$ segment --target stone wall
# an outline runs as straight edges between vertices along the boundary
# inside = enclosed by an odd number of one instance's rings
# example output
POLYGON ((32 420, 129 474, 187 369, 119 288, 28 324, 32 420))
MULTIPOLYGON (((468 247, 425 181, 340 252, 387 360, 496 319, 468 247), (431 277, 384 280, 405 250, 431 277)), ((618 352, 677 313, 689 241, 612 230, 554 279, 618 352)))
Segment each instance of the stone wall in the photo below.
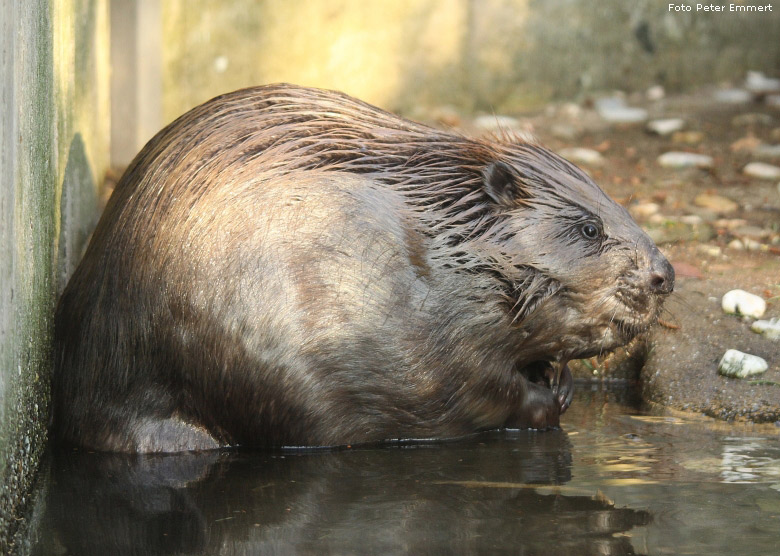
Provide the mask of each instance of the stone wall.
MULTIPOLYGON (((339 89, 392 110, 414 115, 415 109, 451 105, 462 111, 508 112, 538 107, 551 99, 577 99, 594 92, 613 89, 640 90, 657 83, 673 90, 743 78, 748 68, 771 73, 780 70, 780 1, 771 13, 696 12, 694 2, 677 2, 693 8, 691 12, 669 11, 667 2, 656 0, 602 0, 595 2, 568 0, 332 0, 200 0, 195 10, 189 0, 161 0, 163 17, 163 109, 165 122, 217 94, 247 86, 280 81, 339 89)), ((741 4, 768 4, 763 1, 734 2, 741 4)))
POLYGON ((7 554, 14 550, 13 539, 20 515, 26 508, 35 470, 45 446, 48 415, 52 318, 56 297, 76 263, 97 215, 97 186, 108 166, 108 24, 106 3, 99 0, 24 1, 2 0, 0 16, 0 182, 0 390, 0 553, 7 554))

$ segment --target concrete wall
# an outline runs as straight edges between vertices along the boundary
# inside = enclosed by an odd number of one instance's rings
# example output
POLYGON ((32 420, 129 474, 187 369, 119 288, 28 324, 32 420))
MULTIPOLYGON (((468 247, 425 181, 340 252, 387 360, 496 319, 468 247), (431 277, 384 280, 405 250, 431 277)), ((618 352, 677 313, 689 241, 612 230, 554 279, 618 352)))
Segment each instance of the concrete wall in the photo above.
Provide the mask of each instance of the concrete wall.
POLYGON ((41 454, 45 446, 49 396, 51 324, 56 297, 76 263, 97 216, 97 186, 108 166, 108 29, 107 2, 96 0, 0 0, 0 237, 0 490, 0 553, 10 553, 18 519, 27 506, 29 489, 41 454))
MULTIPOLYGON (((668 3, 660 0, 444 0, 294 0, 161 0, 163 17, 164 90, 163 111, 166 122, 195 105, 221 93, 246 86, 283 81, 339 89, 393 110, 414 114, 415 109, 449 104, 463 111, 505 112, 536 107, 553 98, 575 98, 604 89, 640 90, 657 82, 674 91, 699 84, 744 78, 746 70, 754 69, 772 73, 780 70, 780 2, 775 1, 773 13, 668 12, 668 3)), ((740 2, 766 5, 767 0, 740 2)))

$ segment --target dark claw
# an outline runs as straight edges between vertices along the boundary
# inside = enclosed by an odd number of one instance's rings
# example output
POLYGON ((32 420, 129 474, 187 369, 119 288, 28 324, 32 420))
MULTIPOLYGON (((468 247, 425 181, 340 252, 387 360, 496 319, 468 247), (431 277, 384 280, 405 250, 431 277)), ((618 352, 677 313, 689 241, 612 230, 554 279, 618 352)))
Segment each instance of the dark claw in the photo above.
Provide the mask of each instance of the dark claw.
POLYGON ((560 414, 562 414, 568 409, 572 402, 574 390, 573 385, 573 377, 568 367, 567 363, 562 363, 558 381, 558 383, 553 385, 553 391, 556 396, 556 399, 560 408, 560 414))

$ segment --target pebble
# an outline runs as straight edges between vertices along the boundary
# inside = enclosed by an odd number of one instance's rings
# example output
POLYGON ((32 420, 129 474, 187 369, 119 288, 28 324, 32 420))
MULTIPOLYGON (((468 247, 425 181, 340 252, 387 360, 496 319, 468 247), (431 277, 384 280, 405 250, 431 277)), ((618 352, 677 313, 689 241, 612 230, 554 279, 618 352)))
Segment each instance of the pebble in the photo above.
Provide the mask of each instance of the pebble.
POLYGON ((500 115, 484 115, 474 118, 474 124, 475 126, 481 129, 490 131, 513 130, 520 127, 520 121, 516 118, 500 115))
POLYGON ((746 113, 733 117, 731 124, 734 126, 748 126, 763 125, 767 126, 772 125, 774 120, 771 115, 760 113, 746 113))
POLYGON ((716 101, 724 103, 736 104, 749 103, 752 99, 752 95, 750 92, 743 89, 722 89, 715 92, 714 97, 716 101))
POLYGON ((735 141, 730 145, 730 149, 734 152, 746 151, 747 152, 752 152, 762 145, 761 140, 754 135, 748 133, 748 135, 739 139, 735 141))
POLYGON ((578 119, 582 117, 583 111, 582 107, 575 103, 570 102, 568 103, 564 103, 560 108, 560 114, 568 118, 573 119, 578 119))
POLYGON ((765 99, 765 103, 769 106, 776 107, 780 107, 780 95, 768 95, 765 99))
POLYGON ((697 248, 697 252, 698 251, 702 253, 711 257, 715 257, 716 258, 722 256, 722 250, 719 246, 713 245, 704 244, 700 244, 697 248))
POLYGON ((672 136, 672 140, 674 143, 691 144, 696 144, 700 143, 704 140, 705 136, 703 132, 697 131, 677 131, 672 136))
POLYGON ((772 159, 776 158, 780 158, 780 144, 772 145, 765 144, 761 144, 756 147, 753 152, 757 157, 762 158, 768 158, 772 159))
POLYGON ((658 157, 658 162, 661 166, 669 168, 685 168, 692 167, 707 168, 712 167, 713 163, 712 157, 705 155, 676 151, 671 151, 663 154, 658 157))
POLYGON ((752 331, 765 335, 768 339, 775 340, 780 340, 780 318, 772 318, 768 320, 757 320, 750 326, 752 331))
POLYGON ((664 87, 660 85, 656 85, 651 87, 645 92, 647 99, 653 101, 657 101, 663 99, 666 95, 664 87))
POLYGON ((768 369, 768 364, 763 358, 733 349, 729 349, 725 353, 719 363, 718 370, 721 375, 737 378, 744 378, 763 373, 768 369))
POLYGON ((725 313, 734 314, 758 318, 762 316, 766 309, 766 303, 761 297, 739 289, 728 291, 722 298, 722 308, 725 313))
POLYGON ((703 193, 698 195, 694 199, 694 204, 701 207, 720 213, 728 213, 736 211, 739 208, 737 203, 723 196, 712 194, 703 193))
POLYGON ((646 121, 648 117, 647 111, 643 109, 630 107, 626 106, 622 98, 616 97, 606 97, 596 101, 596 110, 603 119, 611 123, 621 124, 622 123, 640 123, 646 121))
POLYGON ((780 178, 780 167, 761 162, 752 162, 743 167, 743 173, 749 176, 761 179, 775 180, 780 178))
POLYGON ((685 121, 680 118, 670 118, 666 119, 652 120, 647 125, 648 131, 663 136, 665 136, 681 130, 685 126, 685 121))
POLYGON ((740 251, 745 249, 745 246, 740 239, 734 239, 728 243, 727 247, 731 249, 740 251))
POLYGON ((604 160, 603 156, 599 152, 592 149, 577 147, 574 148, 570 148, 562 149, 559 154, 563 157, 573 162, 594 165, 594 166, 603 164, 604 160))
POLYGON ((747 224, 735 228, 733 231, 734 234, 740 237, 745 237, 755 239, 765 239, 771 235, 771 231, 757 226, 747 225, 747 224))
POLYGON ((649 202, 642 202, 630 206, 628 210, 632 217, 637 218, 648 218, 659 213, 660 207, 657 203, 649 202))
POLYGON ((550 132, 554 137, 568 141, 572 141, 581 135, 581 131, 576 127, 572 125, 562 123, 551 125, 550 132))
POLYGON ((748 91, 759 94, 776 93, 780 92, 780 79, 766 77, 762 72, 756 71, 748 71, 745 82, 745 86, 748 91))
POLYGON ((751 251, 758 251, 765 250, 765 246, 761 243, 753 239, 749 238, 742 238, 742 241, 746 250, 751 251))

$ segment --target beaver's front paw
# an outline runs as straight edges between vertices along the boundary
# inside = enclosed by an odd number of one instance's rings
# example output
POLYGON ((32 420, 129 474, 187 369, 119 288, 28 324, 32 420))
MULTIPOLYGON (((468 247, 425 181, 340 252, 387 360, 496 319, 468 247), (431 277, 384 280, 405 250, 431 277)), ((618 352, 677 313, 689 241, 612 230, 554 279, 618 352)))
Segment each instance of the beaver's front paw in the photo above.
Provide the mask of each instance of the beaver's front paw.
POLYGON ((529 382, 525 399, 522 405, 512 417, 506 423, 506 428, 529 429, 537 429, 541 430, 559 427, 562 410, 557 397, 548 387, 529 382))
POLYGON ((574 390, 573 385, 573 377, 566 363, 561 363, 561 369, 559 375, 557 384, 553 383, 552 386, 552 390, 556 397, 560 410, 560 414, 563 414, 571 404, 573 397, 574 390))

